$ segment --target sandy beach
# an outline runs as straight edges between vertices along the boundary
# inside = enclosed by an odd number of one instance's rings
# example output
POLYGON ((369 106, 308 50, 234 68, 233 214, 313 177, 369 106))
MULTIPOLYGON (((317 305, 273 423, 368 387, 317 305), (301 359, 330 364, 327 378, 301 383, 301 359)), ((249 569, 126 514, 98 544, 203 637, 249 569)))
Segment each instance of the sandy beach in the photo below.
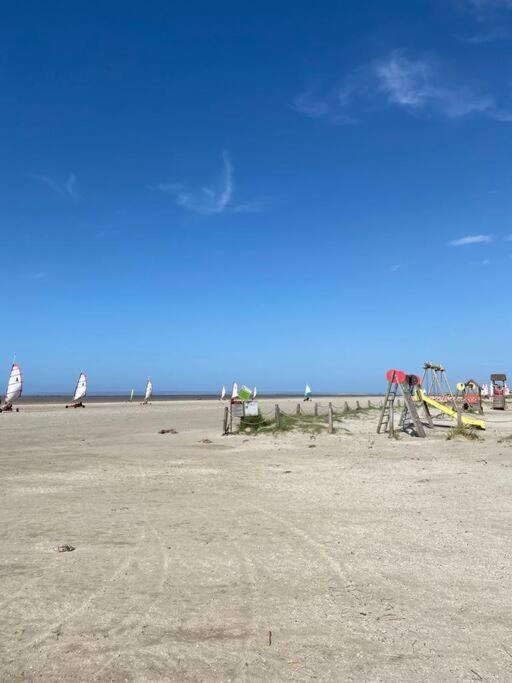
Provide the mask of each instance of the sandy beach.
MULTIPOLYGON (((93 681, 209 680, 491 681, 512 679, 512 600, 510 590, 512 555, 512 441, 502 440, 512 433, 512 412, 485 411, 489 424, 480 441, 445 440, 449 422, 420 439, 403 435, 398 441, 375 434, 377 412, 349 418, 336 434, 221 435, 223 404, 216 400, 157 402, 148 407, 125 403, 88 404, 84 410, 66 410, 60 405, 22 405, 19 413, 0 415, 1 514, 0 519, 0 680, 93 681), (77 548, 72 552, 56 552, 64 543, 77 548), (158 434, 160 429, 175 429, 177 433, 158 434)), ((291 413, 298 399, 278 400, 291 413)), ((262 400, 263 410, 272 410, 274 400, 262 400)))

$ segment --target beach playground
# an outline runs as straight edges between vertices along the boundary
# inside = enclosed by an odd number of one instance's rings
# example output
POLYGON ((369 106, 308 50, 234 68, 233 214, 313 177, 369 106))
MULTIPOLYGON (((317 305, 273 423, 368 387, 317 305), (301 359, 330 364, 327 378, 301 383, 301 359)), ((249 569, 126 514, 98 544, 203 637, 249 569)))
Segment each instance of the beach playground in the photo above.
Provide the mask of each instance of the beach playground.
MULTIPOLYGON (((356 398, 347 398, 351 410, 335 422, 333 433, 312 430, 222 435, 223 404, 219 400, 156 402, 149 406, 126 403, 88 403, 85 410, 65 410, 63 404, 20 404, 20 412, 0 416, 1 515, 0 520, 0 680, 130 681, 134 680, 225 681, 230 680, 475 681, 512 679, 512 617, 510 587, 512 564, 512 412, 486 411, 486 428, 477 439, 447 438, 454 424, 437 420, 426 438, 377 434, 378 409, 355 411, 356 398)), ((298 399, 279 399, 282 410, 293 416, 298 399)), ((275 400, 259 399, 262 410, 273 412, 275 400)))

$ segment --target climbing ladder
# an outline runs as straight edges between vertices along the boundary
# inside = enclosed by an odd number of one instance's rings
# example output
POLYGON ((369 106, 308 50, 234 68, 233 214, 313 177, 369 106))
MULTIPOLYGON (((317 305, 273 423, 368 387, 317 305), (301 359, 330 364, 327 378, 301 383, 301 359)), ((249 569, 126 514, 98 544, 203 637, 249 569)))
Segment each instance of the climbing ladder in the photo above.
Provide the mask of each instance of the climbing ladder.
POLYGON ((394 403, 397 398, 399 385, 398 382, 389 380, 385 398, 380 414, 377 429, 378 434, 389 431, 391 437, 394 431, 394 403))
MULTIPOLYGON (((412 427, 416 435, 423 438, 426 436, 424 427, 418 413, 415 402, 412 397, 409 380, 409 377, 404 372, 396 370, 390 370, 386 375, 388 381, 388 385, 384 402, 379 418, 377 429, 377 433, 388 432, 390 439, 394 436, 395 403, 401 390, 404 401, 403 409, 399 421, 399 427, 404 430, 408 428, 412 427)), ((431 418, 429 413, 428 416, 429 425, 431 425, 431 418)))

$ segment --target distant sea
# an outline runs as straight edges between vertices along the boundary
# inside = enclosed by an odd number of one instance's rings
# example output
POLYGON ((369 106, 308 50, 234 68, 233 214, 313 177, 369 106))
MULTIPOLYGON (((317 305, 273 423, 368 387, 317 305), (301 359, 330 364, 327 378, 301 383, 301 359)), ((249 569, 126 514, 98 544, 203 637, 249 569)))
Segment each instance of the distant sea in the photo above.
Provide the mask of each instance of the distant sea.
MULTIPOLYGON (((174 393, 170 394, 154 394, 151 398, 151 402, 168 401, 191 401, 212 400, 219 399, 219 394, 197 393, 174 393)), ((71 402, 71 396, 62 394, 24 394, 16 403, 33 404, 53 404, 57 403, 68 404, 71 402)), ((124 394, 88 394, 83 402, 92 403, 129 403, 129 396, 124 394)), ((285 393, 277 393, 275 394, 258 394, 257 399, 288 398, 303 398, 303 394, 285 393)), ((364 394, 360 393, 322 393, 322 397, 357 396, 363 397, 380 395, 375 393, 364 394)), ((134 395, 132 403, 140 403, 143 399, 143 395, 134 395)))
MULTIPOLYGON (((71 402, 71 396, 62 394, 43 394, 35 395, 25 394, 19 399, 19 403, 61 403, 66 404, 71 402)), ((202 400, 218 398, 218 395, 208 394, 154 394, 151 398, 151 402, 166 401, 202 400)), ((87 394, 83 403, 105 403, 118 402, 120 403, 129 402, 129 395, 122 394, 87 394)), ((132 403, 140 402, 144 399, 143 395, 134 395, 132 403)))

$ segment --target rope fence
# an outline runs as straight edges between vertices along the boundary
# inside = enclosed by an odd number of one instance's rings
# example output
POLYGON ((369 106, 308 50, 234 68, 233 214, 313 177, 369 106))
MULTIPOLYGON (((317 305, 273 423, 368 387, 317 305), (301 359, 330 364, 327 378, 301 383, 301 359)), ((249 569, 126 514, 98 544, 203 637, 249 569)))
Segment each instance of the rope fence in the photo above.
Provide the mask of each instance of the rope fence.
POLYGON ((265 433, 273 433, 279 431, 289 431, 296 429, 313 434, 325 432, 332 434, 336 431, 350 431, 340 425, 345 418, 356 418, 382 408, 382 404, 374 405, 369 399, 366 406, 362 406, 358 400, 355 407, 350 407, 347 402, 342 406, 316 403, 312 405, 313 410, 306 412, 304 404, 298 403, 294 413, 283 411, 277 403, 272 411, 260 411, 256 416, 239 416, 238 430, 233 428, 233 416, 230 407, 226 406, 224 410, 223 425, 223 434, 242 433, 250 434, 265 433))
MULTIPOLYGON (((376 405, 369 399, 366 406, 361 406, 361 400, 356 400, 356 407, 351 407, 346 400, 343 406, 330 403, 315 403, 311 405, 308 401, 308 406, 298 403, 294 413, 283 411, 277 403, 272 410, 261 411, 255 416, 243 416, 239 418, 238 429, 233 429, 233 417, 230 407, 226 406, 224 410, 222 433, 225 435, 234 433, 245 434, 273 433, 291 431, 295 429, 312 434, 328 433, 333 434, 337 431, 350 432, 347 428, 342 426, 344 420, 368 415, 373 411, 383 410, 383 400, 376 405), (305 411, 311 406, 312 410, 305 411)), ((487 419, 486 422, 494 424, 503 424, 512 423, 512 419, 508 420, 492 420, 487 419)), ((442 413, 432 416, 436 419, 448 418, 442 413)), ((397 406, 401 408, 401 401, 397 399, 397 406)))

